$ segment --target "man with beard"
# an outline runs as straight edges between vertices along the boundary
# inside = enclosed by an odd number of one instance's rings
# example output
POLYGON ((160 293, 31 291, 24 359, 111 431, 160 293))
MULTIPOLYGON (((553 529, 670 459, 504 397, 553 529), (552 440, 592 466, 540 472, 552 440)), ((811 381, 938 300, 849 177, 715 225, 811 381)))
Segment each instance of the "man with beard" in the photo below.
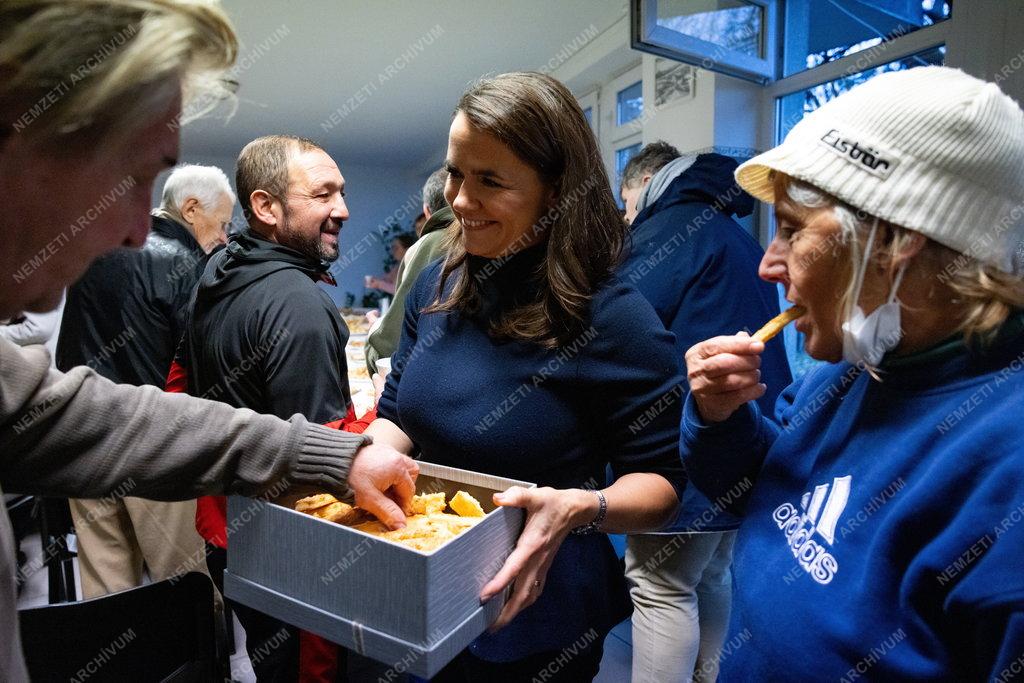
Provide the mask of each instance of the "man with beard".
POLYGON ((344 416, 350 403, 344 349, 349 334, 331 298, 315 284, 328 279, 327 268, 338 256, 338 234, 349 214, 344 199, 344 179, 332 158, 312 141, 290 136, 265 136, 246 145, 237 160, 236 187, 248 228, 233 236, 224 250, 211 258, 193 296, 185 340, 190 393, 276 416, 303 415, 312 422, 324 423, 344 416))
MULTIPOLYGON (((334 160, 313 141, 292 136, 276 135, 258 138, 244 147, 237 160, 236 183, 239 201, 249 227, 231 238, 225 249, 211 257, 193 295, 182 350, 189 393, 284 418, 299 414, 312 422, 322 424, 346 416, 350 403, 345 353, 348 331, 331 299, 316 283, 328 279, 327 268, 338 256, 338 237, 343 221, 350 217, 344 199, 344 180, 334 160)), ((298 672, 299 636, 295 629, 236 602, 233 606, 246 632, 246 645, 258 680, 294 680, 298 672)), ((213 529, 215 534, 203 533, 210 542, 208 560, 214 580, 221 583, 225 557, 223 523, 203 521, 212 501, 200 500, 199 527, 213 529)))

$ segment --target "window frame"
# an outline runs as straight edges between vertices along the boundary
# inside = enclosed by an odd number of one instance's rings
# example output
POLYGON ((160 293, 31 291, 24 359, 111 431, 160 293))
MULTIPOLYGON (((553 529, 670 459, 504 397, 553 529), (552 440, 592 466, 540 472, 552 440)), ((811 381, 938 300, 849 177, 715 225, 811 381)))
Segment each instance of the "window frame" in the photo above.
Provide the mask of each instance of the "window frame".
POLYGON ((618 150, 644 141, 644 128, 649 118, 649 104, 646 100, 646 88, 642 86, 644 97, 644 110, 640 116, 620 126, 616 124, 617 110, 617 96, 620 91, 638 81, 643 84, 644 77, 642 60, 638 60, 625 69, 619 72, 603 84, 598 95, 600 119, 598 127, 598 141, 605 167, 609 174, 609 180, 614 197, 619 198, 619 189, 616 185, 616 154, 618 150))
MULTIPOLYGON (((830 81, 911 56, 942 45, 946 46, 946 64, 950 65, 951 43, 956 43, 956 33, 962 21, 955 10, 950 19, 917 30, 863 51, 799 72, 766 85, 761 91, 759 116, 760 126, 757 136, 761 149, 769 149, 780 143, 779 135, 783 127, 782 101, 784 97, 830 81)), ((774 217, 768 206, 761 203, 760 230, 759 240, 766 248, 773 237, 775 228, 774 217)))
POLYGON ((590 126, 596 138, 600 139, 600 104, 599 89, 594 89, 589 92, 576 98, 582 112, 590 107, 591 113, 590 126))
POLYGON ((777 80, 767 85, 764 94, 768 99, 775 99, 878 66, 902 59, 938 46, 947 45, 950 31, 956 14, 951 18, 942 22, 921 28, 892 40, 886 41, 875 46, 814 67, 777 80))
POLYGON ((657 21, 659 0, 631 0, 630 25, 630 44, 632 49, 690 64, 707 70, 714 71, 764 85, 775 80, 779 71, 780 20, 781 10, 778 0, 741 0, 748 4, 760 6, 763 12, 761 47, 765 58, 758 58, 706 41, 658 26, 657 21))

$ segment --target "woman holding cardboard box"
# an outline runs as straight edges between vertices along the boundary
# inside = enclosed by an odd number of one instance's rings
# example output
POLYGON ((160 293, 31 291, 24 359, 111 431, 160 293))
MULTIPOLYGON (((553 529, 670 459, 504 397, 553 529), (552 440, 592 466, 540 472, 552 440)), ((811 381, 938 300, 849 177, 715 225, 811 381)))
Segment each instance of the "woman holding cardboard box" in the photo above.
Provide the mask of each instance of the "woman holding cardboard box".
POLYGON ((620 564, 606 536, 593 531, 632 532, 658 527, 675 508, 684 477, 677 453, 681 360, 673 354, 671 338, 641 294, 613 276, 625 235, 593 135, 571 92, 552 78, 534 73, 511 73, 480 82, 461 97, 450 131, 445 194, 459 227, 446 259, 422 272, 407 303, 402 338, 374 421, 367 433, 409 454, 418 448, 424 460, 538 483, 535 490, 514 488, 495 496, 495 504, 526 508, 528 519, 515 551, 482 588, 481 600, 493 599, 511 585, 510 597, 497 622, 442 673, 441 680, 530 680, 545 669, 545 680, 589 680, 598 672, 605 633, 630 612, 620 564), (616 483, 604 488, 606 465, 616 473, 616 483))

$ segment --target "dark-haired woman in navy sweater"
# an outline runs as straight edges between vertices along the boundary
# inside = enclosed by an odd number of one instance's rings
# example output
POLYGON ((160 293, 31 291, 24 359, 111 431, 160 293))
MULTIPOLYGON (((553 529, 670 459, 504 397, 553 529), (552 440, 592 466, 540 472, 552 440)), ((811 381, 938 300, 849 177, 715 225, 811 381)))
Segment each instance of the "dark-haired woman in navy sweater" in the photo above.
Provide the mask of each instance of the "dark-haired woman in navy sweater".
POLYGON ((641 294, 613 276, 625 234, 592 133, 572 94, 556 80, 538 74, 512 73, 481 82, 461 97, 450 131, 445 196, 455 212, 457 228, 447 258, 422 272, 407 303, 401 340, 370 435, 409 454, 418 448, 424 460, 538 483, 536 490, 515 488, 494 497, 497 504, 526 508, 526 525, 515 550, 495 577, 482 588, 481 599, 492 599, 512 584, 511 596, 490 633, 478 638, 437 680, 468 681, 530 680, 545 670, 544 681, 589 681, 598 671, 605 634, 630 612, 622 569, 605 534, 572 531, 632 532, 657 528, 675 508, 684 477, 677 450, 682 360, 673 353, 673 341, 641 294), (616 474, 615 484, 604 487, 607 464, 616 474))

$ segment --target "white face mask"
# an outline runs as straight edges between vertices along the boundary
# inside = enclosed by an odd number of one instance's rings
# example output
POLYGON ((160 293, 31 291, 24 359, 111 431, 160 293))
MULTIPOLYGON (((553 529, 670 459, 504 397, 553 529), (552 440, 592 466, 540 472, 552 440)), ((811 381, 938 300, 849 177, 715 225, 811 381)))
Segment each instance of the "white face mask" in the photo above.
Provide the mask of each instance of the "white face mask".
MULTIPOLYGON (((869 315, 865 316, 861 307, 855 303, 851 317, 842 324, 843 338, 843 356, 846 361, 854 365, 862 363, 872 367, 877 366, 886 352, 896 347, 902 337, 900 304, 895 298, 906 268, 905 262, 898 272, 886 303, 880 306, 869 315)), ((862 290, 864 278, 870 259, 878 221, 875 219, 865 247, 865 252, 856 275, 856 281, 852 295, 854 303, 858 301, 862 290)))

